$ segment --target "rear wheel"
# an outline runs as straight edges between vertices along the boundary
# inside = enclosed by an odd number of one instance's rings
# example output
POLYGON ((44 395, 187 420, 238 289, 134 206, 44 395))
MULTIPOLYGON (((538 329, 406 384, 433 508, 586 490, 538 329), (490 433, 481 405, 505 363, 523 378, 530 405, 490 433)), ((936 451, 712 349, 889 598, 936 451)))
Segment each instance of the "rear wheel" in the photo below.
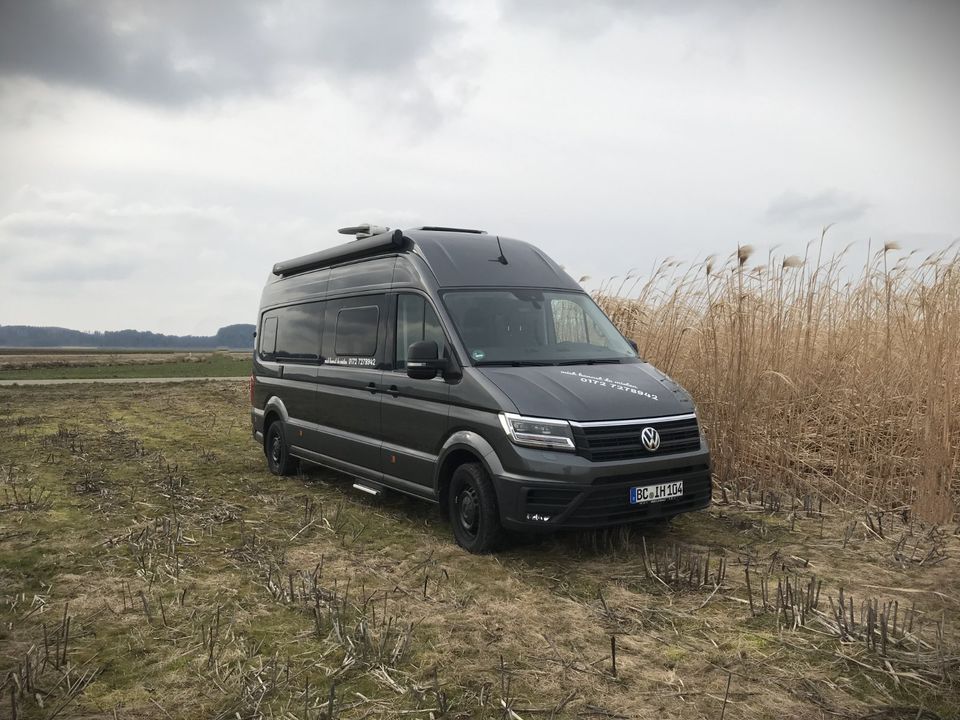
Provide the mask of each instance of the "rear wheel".
POLYGON ((284 476, 294 474, 298 468, 298 460, 290 455, 284 434, 284 429, 282 421, 276 420, 268 427, 265 443, 265 449, 269 471, 275 475, 284 476))
POLYGON ((495 549, 503 541, 504 531, 500 523, 494 488, 487 474, 479 463, 465 463, 456 468, 451 478, 449 492, 449 513, 456 541, 462 547, 472 553, 484 553, 495 549))

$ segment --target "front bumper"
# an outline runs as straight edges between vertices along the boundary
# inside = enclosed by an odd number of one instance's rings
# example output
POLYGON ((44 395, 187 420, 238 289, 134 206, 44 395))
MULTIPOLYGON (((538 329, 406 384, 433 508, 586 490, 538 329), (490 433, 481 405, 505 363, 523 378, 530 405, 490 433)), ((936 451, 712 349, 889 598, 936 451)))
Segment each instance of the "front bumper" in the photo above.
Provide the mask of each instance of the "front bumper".
POLYGON ((529 465, 533 472, 523 475, 506 472, 494 474, 502 523, 508 528, 527 531, 546 531, 563 528, 598 528, 638 522, 649 522, 708 507, 711 501, 712 487, 710 454, 702 442, 699 450, 660 457, 618 462, 594 462, 566 453, 530 451, 529 465), (629 504, 630 488, 682 480, 685 489, 682 496, 663 501, 641 504, 629 504))

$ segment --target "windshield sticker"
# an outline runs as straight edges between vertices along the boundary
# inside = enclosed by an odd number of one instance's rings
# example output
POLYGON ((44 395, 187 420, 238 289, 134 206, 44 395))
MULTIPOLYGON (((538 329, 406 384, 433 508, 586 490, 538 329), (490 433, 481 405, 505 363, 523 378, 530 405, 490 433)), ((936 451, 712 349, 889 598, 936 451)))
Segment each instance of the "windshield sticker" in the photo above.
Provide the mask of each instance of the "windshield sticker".
POLYGON ((376 367, 376 359, 372 357, 365 357, 347 356, 345 357, 326 358, 325 364, 332 365, 337 365, 359 367, 376 367))
POLYGON ((577 371, 560 370, 560 374, 578 378, 580 382, 597 387, 606 388, 610 390, 630 393, 657 401, 659 399, 657 394, 653 394, 640 389, 635 385, 626 381, 616 380, 607 377, 590 375, 577 371))
POLYGON ((483 360, 486 356, 484 350, 474 350, 471 354, 474 360, 479 361, 483 360))

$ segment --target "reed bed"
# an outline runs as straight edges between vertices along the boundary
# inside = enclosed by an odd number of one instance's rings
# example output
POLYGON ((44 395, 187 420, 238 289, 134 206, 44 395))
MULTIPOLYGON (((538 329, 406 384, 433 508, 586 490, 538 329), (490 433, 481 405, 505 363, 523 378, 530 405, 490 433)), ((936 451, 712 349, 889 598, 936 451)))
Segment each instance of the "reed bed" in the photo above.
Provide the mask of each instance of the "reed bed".
POLYGON ((638 343, 642 355, 692 391, 712 448, 717 477, 722 485, 816 493, 843 504, 910 511, 930 523, 944 523, 953 518, 960 488, 960 257, 956 244, 922 259, 892 243, 867 250, 865 263, 854 271, 849 250, 824 256, 824 236, 808 245, 805 257, 770 255, 758 264, 751 246, 741 246, 727 258, 711 257, 702 262, 663 261, 649 276, 630 275, 605 281, 595 298, 623 332, 638 343))

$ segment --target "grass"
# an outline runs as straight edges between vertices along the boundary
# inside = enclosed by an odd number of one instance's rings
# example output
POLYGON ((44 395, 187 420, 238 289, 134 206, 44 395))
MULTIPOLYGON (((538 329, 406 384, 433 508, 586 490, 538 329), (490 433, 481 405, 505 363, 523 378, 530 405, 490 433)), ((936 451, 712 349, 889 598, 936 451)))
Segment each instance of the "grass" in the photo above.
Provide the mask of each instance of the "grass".
POLYGON ((392 494, 376 500, 350 490, 350 480, 312 467, 294 479, 272 477, 250 435, 244 382, 151 388, 132 385, 0 388, 0 668, 0 717, 67 717, 372 718, 592 718, 647 717, 685 718, 860 717, 880 709, 909 708, 884 717, 950 717, 960 701, 960 598, 955 591, 960 539, 956 531, 922 524, 910 515, 842 508, 803 494, 718 493, 711 510, 678 519, 668 529, 565 534, 519 544, 495 556, 470 556, 452 544, 449 528, 432 506, 392 494), (854 618, 835 616, 841 586, 854 618), (797 590, 821 582, 817 606, 797 590), (615 636, 617 664, 613 673, 610 636, 615 636))
POLYGON ((145 360, 137 362, 130 361, 122 355, 111 355, 108 359, 113 358, 115 362, 99 362, 95 364, 81 365, 66 364, 62 361, 46 361, 42 356, 27 366, 14 369, 0 369, 0 380, 82 379, 130 378, 229 377, 248 376, 251 371, 251 360, 249 355, 219 353, 187 353, 172 361, 158 362, 152 359, 149 354, 144 354, 145 360))
POLYGON ((867 250, 867 260, 857 271, 846 251, 826 257, 823 237, 809 246, 805 257, 770 255, 757 263, 749 246, 740 247, 726 259, 713 257, 692 265, 668 258, 646 277, 632 271, 603 285, 597 300, 623 332, 638 343, 642 355, 691 391, 710 439, 718 479, 726 486, 813 493, 846 505, 889 510, 909 508, 931 522, 950 522, 960 499, 960 297, 960 257, 954 247, 922 258, 901 253, 895 243, 867 250))

